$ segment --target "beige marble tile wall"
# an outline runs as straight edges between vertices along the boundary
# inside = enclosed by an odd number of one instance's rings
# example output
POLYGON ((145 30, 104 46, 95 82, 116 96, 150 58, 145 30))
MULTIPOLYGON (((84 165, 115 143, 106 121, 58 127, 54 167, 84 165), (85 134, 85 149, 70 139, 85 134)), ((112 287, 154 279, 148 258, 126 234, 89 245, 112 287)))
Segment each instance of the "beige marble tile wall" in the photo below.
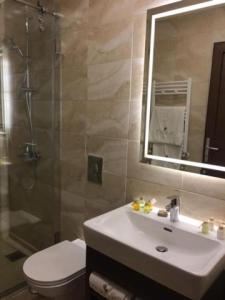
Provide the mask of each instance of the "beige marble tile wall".
POLYGON ((62 93, 61 110, 62 114, 61 137, 61 195, 62 199, 61 206, 62 238, 67 239, 73 239, 83 236, 82 224, 84 220, 123 204, 137 196, 156 197, 162 206, 165 202, 164 197, 179 192, 182 196, 182 211, 187 214, 202 218, 213 215, 219 218, 225 217, 225 186, 224 180, 189 174, 140 163, 139 151, 142 103, 142 87, 144 67, 144 58, 146 23, 146 10, 173 1, 127 0, 78 0, 74 1, 62 0, 59 3, 61 11, 65 16, 61 24, 61 32, 63 56, 62 65, 62 93), (103 178, 103 185, 99 186, 87 182, 86 173, 87 157, 88 153, 99 155, 104 157, 103 178))
POLYGON ((63 1, 59 1, 59 8, 64 17, 61 21, 62 61, 62 91, 61 114, 61 200, 62 239, 72 239, 82 235, 81 225, 84 220, 85 208, 85 166, 86 162, 85 154, 86 144, 85 140, 86 124, 86 110, 87 88, 87 34, 88 0, 76 1, 63 1))
POLYGON ((63 56, 62 69, 62 123, 61 170, 62 180, 61 184, 62 190, 62 237, 72 239, 82 235, 82 223, 86 219, 125 203, 126 173, 127 162, 126 164, 129 123, 129 105, 133 22, 132 18, 133 8, 129 1, 60 1, 61 11, 66 16, 62 22, 62 33, 61 31, 63 56), (104 156, 103 185, 97 186, 86 181, 86 173, 87 153, 104 156))

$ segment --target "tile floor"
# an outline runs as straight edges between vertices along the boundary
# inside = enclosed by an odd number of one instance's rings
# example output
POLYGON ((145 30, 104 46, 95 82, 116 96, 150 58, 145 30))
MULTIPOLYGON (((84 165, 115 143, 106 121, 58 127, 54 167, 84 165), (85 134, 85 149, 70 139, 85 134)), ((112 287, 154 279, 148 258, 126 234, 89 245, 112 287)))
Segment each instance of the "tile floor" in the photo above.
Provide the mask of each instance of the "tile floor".
POLYGON ((14 251, 19 250, 14 247, 8 242, 4 238, 0 237, 0 295, 16 286, 21 285, 24 281, 23 273, 22 272, 22 266, 26 258, 27 257, 24 257, 13 262, 9 260, 6 256, 7 255, 14 252, 14 251))
MULTIPOLYGON (((24 288, 24 289, 18 291, 13 294, 8 296, 4 298, 0 298, 0 300, 54 300, 42 296, 36 295, 32 295, 28 290, 28 288, 24 288)), ((61 296, 57 298, 53 299, 56 300, 73 300, 75 299, 74 294, 71 294, 71 295, 64 297, 66 296, 61 296)), ((78 298, 80 299, 79 296, 78 298)))
POLYGON ((19 291, 14 293, 14 294, 8 296, 3 298, 0 298, 2 300, 45 300, 47 299, 41 296, 35 295, 30 294, 27 288, 24 289, 19 291))

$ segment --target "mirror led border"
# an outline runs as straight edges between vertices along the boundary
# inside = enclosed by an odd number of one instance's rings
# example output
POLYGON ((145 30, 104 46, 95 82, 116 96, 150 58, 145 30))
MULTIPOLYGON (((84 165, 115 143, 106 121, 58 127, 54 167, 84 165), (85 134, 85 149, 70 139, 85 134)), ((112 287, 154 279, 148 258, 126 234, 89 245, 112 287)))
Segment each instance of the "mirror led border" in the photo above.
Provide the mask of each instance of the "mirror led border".
POLYGON ((166 162, 185 165, 214 170, 225 172, 225 167, 190 161, 159 156, 153 155, 148 154, 149 134, 150 115, 152 83, 153 71, 154 46, 155 38, 155 24, 157 19, 161 19, 167 17, 198 10, 205 8, 213 7, 218 5, 225 4, 225 0, 213 0, 211 1, 193 5, 176 9, 169 11, 153 15, 152 17, 151 26, 150 50, 149 60, 148 83, 147 105, 146 112, 145 136, 144 153, 144 157, 149 159, 166 162))

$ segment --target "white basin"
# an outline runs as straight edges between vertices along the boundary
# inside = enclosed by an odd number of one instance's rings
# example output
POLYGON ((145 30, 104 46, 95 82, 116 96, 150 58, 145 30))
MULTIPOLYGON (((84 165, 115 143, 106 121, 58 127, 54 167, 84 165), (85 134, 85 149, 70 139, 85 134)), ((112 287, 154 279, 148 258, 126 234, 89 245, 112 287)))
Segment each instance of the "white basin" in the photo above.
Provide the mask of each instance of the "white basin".
POLYGON ((200 233, 200 222, 181 216, 180 221, 176 223, 171 223, 168 218, 159 218, 155 211, 149 215, 137 212, 133 212, 129 206, 125 206, 85 222, 84 227, 87 245, 140 273, 183 295, 192 299, 200 299, 224 268, 225 259, 225 242, 217 240, 214 233, 206 237, 200 233), (155 249, 159 245, 167 248, 168 252, 159 252, 155 249))

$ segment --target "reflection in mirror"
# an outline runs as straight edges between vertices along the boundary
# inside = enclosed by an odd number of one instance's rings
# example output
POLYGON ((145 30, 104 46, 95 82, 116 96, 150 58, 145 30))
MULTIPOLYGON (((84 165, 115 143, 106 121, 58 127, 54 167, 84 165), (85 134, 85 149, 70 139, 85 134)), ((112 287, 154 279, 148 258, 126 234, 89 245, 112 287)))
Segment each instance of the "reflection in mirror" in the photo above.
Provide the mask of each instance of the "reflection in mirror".
POLYGON ((149 82, 145 135, 145 156, 151 164, 216 176, 225 177, 225 161, 225 59, 225 5, 210 6, 187 12, 178 11, 170 15, 159 14, 155 16, 149 13, 151 29, 151 35, 147 38, 147 42, 150 46, 150 63, 146 60, 149 70, 148 78, 149 82))

